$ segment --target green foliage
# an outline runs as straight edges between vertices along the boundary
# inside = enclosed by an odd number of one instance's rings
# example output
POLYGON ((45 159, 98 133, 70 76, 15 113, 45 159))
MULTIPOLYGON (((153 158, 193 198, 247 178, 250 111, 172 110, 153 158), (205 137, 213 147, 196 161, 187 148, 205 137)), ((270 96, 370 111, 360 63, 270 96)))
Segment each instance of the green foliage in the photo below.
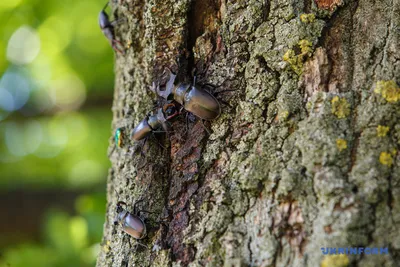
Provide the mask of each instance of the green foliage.
MULTIPOLYGON (((62 210, 49 210, 43 220, 42 238, 40 243, 26 238, 25 243, 13 244, 2 250, 0 257, 0 266, 93 266, 99 249, 105 212, 105 193, 97 195, 92 193, 93 187, 104 187, 108 169, 110 165, 107 155, 110 133, 111 109, 113 90, 113 51, 98 26, 98 15, 106 1, 88 0, 55 1, 49 0, 0 0, 0 182, 1 194, 15 190, 64 190, 84 192, 92 191, 79 197, 76 201, 76 214, 71 215, 62 210)), ((25 233, 21 228, 21 236, 25 233)), ((21 221, 24 215, 22 211, 21 221)))
POLYGON ((2 0, 0 6, 1 39, 0 40, 0 74, 4 73, 13 63, 6 60, 7 48, 10 37, 22 26, 27 26, 33 29, 40 38, 40 51, 37 57, 27 66, 35 78, 44 79, 48 74, 48 68, 51 68, 50 78, 55 78, 69 74, 76 74, 83 80, 90 94, 108 96, 113 85, 112 60, 112 50, 99 28, 97 16, 104 5, 103 1, 88 0, 84 1, 74 0, 69 1, 35 0, 2 0))
POLYGON ((82 113, 75 113, 61 114, 51 117, 41 117, 36 120, 10 121, 0 123, 0 136, 4 136, 5 142, 0 144, 2 153, 0 167, 2 174, 0 181, 0 186, 3 190, 26 186, 38 188, 65 187, 73 189, 89 187, 100 183, 104 183, 109 165, 106 153, 108 144, 110 113, 100 109, 82 113), (37 143, 29 147, 32 142, 37 143))
POLYGON ((101 237, 102 225, 105 211, 104 209, 106 201, 104 194, 98 195, 95 194, 91 195, 83 195, 77 199, 76 204, 78 215, 71 216, 64 212, 59 210, 50 210, 45 219, 43 234, 44 241, 40 244, 30 243, 21 244, 7 249, 5 251, 0 259, 0 266, 25 267, 25 266, 36 267, 41 267, 94 266, 97 254, 100 247, 98 243, 101 237))
POLYGON ((99 28, 97 17, 104 4, 94 0, 82 1, 75 0, 65 2, 45 0, 41 1, 33 0, 18 1, 4 0, 0 5, 0 20, 3 38, 0 43, 0 169, 2 178, 0 184, 2 190, 24 187, 67 187, 72 188, 89 187, 95 184, 104 183, 109 163, 106 157, 108 142, 113 77, 112 66, 112 50, 99 28), (98 107, 97 100, 110 99, 105 107, 98 107), (82 110, 88 102, 95 103, 82 110))

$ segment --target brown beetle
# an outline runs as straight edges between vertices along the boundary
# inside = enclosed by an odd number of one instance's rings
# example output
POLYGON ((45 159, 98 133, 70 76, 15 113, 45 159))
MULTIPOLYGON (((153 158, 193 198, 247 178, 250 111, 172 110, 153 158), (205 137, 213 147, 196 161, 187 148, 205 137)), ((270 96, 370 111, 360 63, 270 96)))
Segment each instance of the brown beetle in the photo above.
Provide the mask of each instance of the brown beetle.
POLYGON ((177 103, 171 102, 166 104, 161 108, 157 109, 157 112, 153 115, 149 115, 143 120, 132 130, 131 135, 131 139, 138 141, 143 139, 153 132, 157 132, 159 128, 167 129, 166 123, 174 118, 180 114, 180 109, 177 103))
POLYGON ((185 110, 189 111, 199 118, 206 120, 212 120, 216 118, 220 115, 221 110, 220 105, 217 99, 210 93, 203 89, 198 85, 196 84, 194 79, 193 84, 182 82, 175 85, 176 75, 170 71, 170 77, 169 81, 165 84, 165 90, 160 90, 160 86, 153 83, 151 90, 161 97, 168 100, 174 100, 183 106, 185 110))
POLYGON ((147 233, 146 230, 146 226, 143 220, 137 215, 136 209, 135 207, 133 213, 131 213, 124 209, 122 206, 126 206, 126 203, 122 201, 118 201, 116 212, 117 210, 117 215, 114 221, 114 225, 121 225, 123 230, 128 234, 135 238, 136 239, 141 239, 145 238, 147 233))
POLYGON ((122 54, 124 54, 124 52, 117 47, 118 45, 122 46, 121 42, 119 42, 116 38, 115 40, 114 25, 120 21, 114 21, 110 22, 108 14, 105 11, 109 3, 108 1, 107 3, 99 14, 99 20, 98 22, 101 29, 103 33, 106 37, 109 40, 110 44, 114 50, 122 54))

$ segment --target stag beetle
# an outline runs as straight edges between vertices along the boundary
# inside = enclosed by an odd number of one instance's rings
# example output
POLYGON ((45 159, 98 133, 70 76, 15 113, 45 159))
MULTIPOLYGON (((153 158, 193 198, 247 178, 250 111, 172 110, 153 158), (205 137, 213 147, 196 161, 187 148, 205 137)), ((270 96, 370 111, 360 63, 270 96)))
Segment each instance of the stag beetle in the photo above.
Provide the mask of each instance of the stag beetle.
POLYGON ((122 207, 125 206, 126 208, 126 203, 122 201, 118 201, 116 210, 117 214, 115 219, 114 221, 114 225, 121 225, 123 230, 128 234, 135 238, 136 239, 142 239, 147 236, 146 235, 146 226, 143 220, 138 216, 139 214, 140 213, 136 211, 136 205, 138 202, 135 203, 133 213, 128 212, 127 210, 122 207))
POLYGON ((181 113, 180 109, 176 103, 172 102, 165 104, 162 108, 158 108, 157 112, 153 115, 149 115, 143 120, 132 130, 131 135, 131 139, 138 141, 143 139, 148 136, 152 132, 156 132, 157 129, 161 128, 166 129, 166 122, 170 121, 181 113))
POLYGON ((216 118, 220 115, 221 110, 220 105, 217 99, 211 94, 196 84, 195 79, 192 84, 184 82, 178 83, 176 86, 175 83, 176 75, 170 71, 170 77, 169 81, 165 84, 165 90, 160 90, 160 86, 153 83, 151 90, 161 97, 168 100, 174 100, 183 106, 185 110, 189 111, 198 117, 205 120, 212 120, 216 118))
POLYGON ((109 40, 110 44, 114 50, 122 54, 125 53, 117 47, 118 44, 122 46, 121 42, 115 39, 114 29, 114 25, 119 21, 114 21, 110 22, 109 17, 105 10, 109 4, 109 2, 107 2, 107 3, 99 14, 99 25, 103 33, 106 37, 109 40))

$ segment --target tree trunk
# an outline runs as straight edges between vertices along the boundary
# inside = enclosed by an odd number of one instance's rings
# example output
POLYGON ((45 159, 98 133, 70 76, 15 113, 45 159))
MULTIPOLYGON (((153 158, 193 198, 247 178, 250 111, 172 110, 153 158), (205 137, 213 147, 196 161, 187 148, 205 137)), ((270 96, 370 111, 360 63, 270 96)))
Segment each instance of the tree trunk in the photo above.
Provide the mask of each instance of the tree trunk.
POLYGON ((125 0, 113 5, 115 16, 127 19, 116 27, 117 38, 126 45, 126 55, 116 54, 113 130, 121 126, 124 136, 122 149, 110 144, 111 168, 108 179, 108 205, 102 245, 97 266, 394 266, 400 261, 400 175, 399 159, 400 129, 400 0, 307 0, 303 1, 287 0, 206 0, 202 1, 176 0, 131 1, 125 0), (173 131, 135 144, 129 137, 130 131, 151 111, 155 97, 149 89, 152 82, 159 80, 166 67, 179 72, 180 78, 190 80, 193 68, 197 73, 197 82, 215 84, 222 107, 222 116, 210 122, 192 121, 187 125, 183 116, 172 123, 173 131), (138 208, 153 212, 144 214, 149 235, 139 243, 113 224, 118 200, 127 202, 130 212, 137 199, 143 199, 138 208), (326 247, 388 247, 389 253, 380 255, 324 255, 320 249, 326 247))

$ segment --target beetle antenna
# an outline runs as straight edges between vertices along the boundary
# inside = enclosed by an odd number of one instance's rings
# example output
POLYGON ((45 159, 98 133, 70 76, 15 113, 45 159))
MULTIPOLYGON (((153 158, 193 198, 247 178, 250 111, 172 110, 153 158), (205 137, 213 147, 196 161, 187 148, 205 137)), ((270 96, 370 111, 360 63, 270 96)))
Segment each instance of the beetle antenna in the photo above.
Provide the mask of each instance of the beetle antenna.
POLYGON ((205 121, 206 120, 202 119, 200 120, 201 124, 205 130, 208 134, 209 136, 211 134, 209 130, 207 128, 204 123, 205 121))
POLYGON ((104 6, 102 10, 104 11, 107 7, 109 4, 109 2, 107 2, 105 6, 104 6))

